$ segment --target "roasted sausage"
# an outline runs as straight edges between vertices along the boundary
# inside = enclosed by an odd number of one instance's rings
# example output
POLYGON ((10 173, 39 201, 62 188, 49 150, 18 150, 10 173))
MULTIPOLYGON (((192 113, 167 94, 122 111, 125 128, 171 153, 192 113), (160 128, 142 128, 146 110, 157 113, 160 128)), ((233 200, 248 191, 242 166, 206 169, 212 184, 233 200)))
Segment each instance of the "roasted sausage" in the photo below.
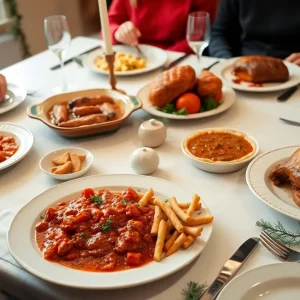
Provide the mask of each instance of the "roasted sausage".
POLYGON ((64 122, 68 120, 68 113, 66 105, 62 104, 55 104, 53 108, 53 116, 55 119, 56 123, 59 123, 64 122))
POLYGON ((100 104, 100 108, 102 112, 105 116, 107 116, 108 119, 111 119, 115 117, 116 116, 116 112, 112 104, 107 102, 106 102, 101 105, 100 104))
POLYGON ((86 125, 90 125, 95 124, 102 123, 107 121, 107 117, 105 115, 101 114, 94 114, 92 115, 86 116, 79 118, 70 120, 65 122, 59 123, 59 126, 62 127, 76 127, 86 125))
POLYGON ((88 106, 74 107, 72 111, 74 115, 79 116, 83 116, 93 114, 101 113, 100 107, 97 105, 95 106, 88 106))
POLYGON ((102 104, 105 102, 114 103, 113 99, 111 97, 104 95, 100 95, 102 96, 88 97, 82 97, 76 98, 68 102, 68 106, 70 110, 71 109, 75 107, 88 106, 93 106, 97 105, 102 104))

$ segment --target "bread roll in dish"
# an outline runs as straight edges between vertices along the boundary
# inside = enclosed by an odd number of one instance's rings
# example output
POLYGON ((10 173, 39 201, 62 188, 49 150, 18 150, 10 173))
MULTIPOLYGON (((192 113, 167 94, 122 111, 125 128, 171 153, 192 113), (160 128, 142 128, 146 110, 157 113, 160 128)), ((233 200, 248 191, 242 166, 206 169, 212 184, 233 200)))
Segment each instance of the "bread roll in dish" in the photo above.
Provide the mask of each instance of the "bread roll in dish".
POLYGON ((149 102, 154 106, 158 107, 162 107, 176 99, 180 95, 185 92, 192 89, 194 87, 196 79, 196 75, 194 70, 191 66, 187 65, 185 66, 178 66, 164 72, 159 75, 154 79, 150 85, 149 102))
POLYGON ((213 96, 214 97, 218 95, 222 92, 222 80, 214 75, 214 74, 206 70, 203 70, 199 76, 196 81, 196 91, 200 98, 203 97, 213 96))

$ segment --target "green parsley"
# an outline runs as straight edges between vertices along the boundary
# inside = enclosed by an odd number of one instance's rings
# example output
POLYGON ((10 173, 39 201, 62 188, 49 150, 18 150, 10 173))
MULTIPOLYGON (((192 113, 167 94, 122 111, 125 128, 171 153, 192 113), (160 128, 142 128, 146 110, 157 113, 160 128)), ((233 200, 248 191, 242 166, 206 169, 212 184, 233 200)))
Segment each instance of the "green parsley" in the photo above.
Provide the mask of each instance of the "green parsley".
POLYGON ((210 97, 205 98, 201 99, 201 110, 200 110, 201 112, 208 111, 215 109, 220 105, 220 102, 216 101, 215 98, 210 96, 210 97))
POLYGON ((124 198, 122 201, 121 199, 121 203, 124 205, 128 205, 132 203, 131 202, 127 202, 124 198))
POLYGON ((84 233, 80 233, 80 237, 83 239, 86 239, 87 237, 88 236, 84 233))
POLYGON ((188 115, 188 113, 185 108, 184 108, 180 110, 178 110, 176 109, 174 104, 172 103, 170 103, 161 108, 157 108, 157 110, 158 110, 165 113, 177 115, 188 115))
POLYGON ((134 205, 138 208, 140 208, 140 204, 138 203, 137 203, 134 205))
POLYGON ((168 203, 169 200, 167 199, 163 200, 166 202, 164 203, 168 203))
POLYGON ((43 217, 40 213, 39 216, 39 217, 42 221, 44 219, 44 215, 43 217))
POLYGON ((94 196, 90 196, 90 200, 94 203, 98 205, 99 205, 103 203, 103 198, 102 197, 93 195, 94 196))
POLYGON ((105 224, 101 225, 100 228, 101 231, 105 232, 111 229, 111 225, 113 222, 112 220, 108 219, 107 219, 105 224))
POLYGON ((201 215, 202 212, 198 212, 200 213, 197 213, 197 215, 201 215))

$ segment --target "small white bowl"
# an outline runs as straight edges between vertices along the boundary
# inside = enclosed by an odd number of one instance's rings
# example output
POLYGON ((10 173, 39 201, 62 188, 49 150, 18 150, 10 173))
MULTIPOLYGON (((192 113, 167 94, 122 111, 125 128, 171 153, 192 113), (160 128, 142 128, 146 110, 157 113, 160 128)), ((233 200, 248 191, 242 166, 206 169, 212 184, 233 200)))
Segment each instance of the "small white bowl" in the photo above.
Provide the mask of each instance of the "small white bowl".
POLYGON ((86 150, 82 148, 72 147, 71 148, 67 148, 59 149, 49 153, 43 157, 40 161, 39 165, 42 171, 43 171, 50 176, 55 179, 62 180, 69 180, 77 178, 81 176, 87 172, 90 168, 92 165, 93 161, 93 157, 92 153, 87 150, 86 150), (52 159, 57 156, 61 155, 66 152, 75 153, 75 154, 80 155, 85 155, 86 159, 82 162, 81 170, 77 172, 73 173, 63 174, 54 174, 50 171, 53 166, 54 168, 54 164, 52 163, 52 159))
POLYGON ((259 145, 257 141, 251 136, 242 132, 233 129, 221 128, 207 128, 209 129, 204 129, 193 133, 188 136, 183 140, 181 145, 182 151, 186 157, 188 157, 194 166, 204 171, 214 173, 229 173, 237 171, 242 169, 247 166, 248 163, 258 154, 259 150, 259 145), (186 140, 192 136, 209 131, 229 132, 241 134, 245 136, 254 146, 254 152, 251 156, 247 157, 243 160, 237 161, 218 161, 214 162, 206 161, 191 154, 189 150, 185 147, 186 140))

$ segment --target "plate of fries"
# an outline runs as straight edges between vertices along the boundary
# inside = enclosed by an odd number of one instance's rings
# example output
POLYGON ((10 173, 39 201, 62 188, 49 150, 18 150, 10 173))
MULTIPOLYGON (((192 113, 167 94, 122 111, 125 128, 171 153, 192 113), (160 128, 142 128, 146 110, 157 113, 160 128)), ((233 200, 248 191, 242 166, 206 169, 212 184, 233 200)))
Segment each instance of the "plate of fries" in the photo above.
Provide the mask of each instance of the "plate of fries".
POLYGON ((8 242, 10 251, 14 258, 28 271, 40 278, 60 285, 86 289, 113 289, 134 286, 157 280, 165 277, 181 269, 198 257, 205 247, 211 235, 213 217, 207 207, 197 194, 189 192, 169 181, 154 177, 135 175, 123 175, 113 174, 111 175, 98 175, 80 178, 57 185, 34 198, 19 211, 12 222, 8 234, 8 242), (42 253, 38 250, 34 238, 35 230, 34 226, 39 220, 39 214, 50 206, 54 206, 58 203, 78 197, 87 186, 93 189, 107 189, 111 191, 123 191, 129 187, 138 192, 141 197, 137 204, 139 208, 148 207, 153 209, 154 216, 150 234, 155 242, 155 248, 153 252, 153 260, 148 263, 129 269, 110 272, 89 272, 72 269, 44 259, 42 253))
MULTIPOLYGON (((138 45, 145 57, 140 56, 136 49, 136 48, 128 46, 122 45, 115 45, 114 48, 115 54, 115 58, 114 67, 115 75, 122 76, 135 75, 145 73, 156 69, 164 65, 167 60, 167 55, 164 50, 153 46, 145 45, 138 45)), ((91 52, 84 56, 82 62, 84 67, 98 73, 104 74, 108 75, 108 66, 106 62, 104 54, 102 49, 91 52)))

